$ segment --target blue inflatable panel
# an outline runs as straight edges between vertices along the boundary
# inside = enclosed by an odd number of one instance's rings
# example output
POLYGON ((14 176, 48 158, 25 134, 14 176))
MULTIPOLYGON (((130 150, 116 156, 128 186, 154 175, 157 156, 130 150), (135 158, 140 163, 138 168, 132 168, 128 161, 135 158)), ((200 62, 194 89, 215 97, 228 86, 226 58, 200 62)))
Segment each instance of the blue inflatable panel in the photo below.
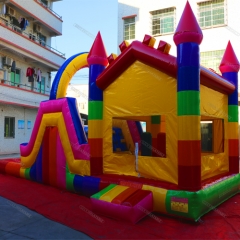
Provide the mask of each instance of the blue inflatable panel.
POLYGON ((36 162, 37 162, 36 160, 32 166, 31 166, 29 174, 30 175, 30 179, 34 181, 37 181, 37 168, 36 164, 37 166, 36 162))
POLYGON ((113 127, 112 141, 113 143, 113 150, 114 152, 119 151, 117 152, 122 151, 126 151, 128 150, 126 144, 124 140, 124 137, 122 133, 122 129, 121 128, 113 127))
POLYGON ((41 183, 43 182, 42 171, 42 145, 39 150, 39 152, 37 156, 36 165, 37 168, 36 179, 37 182, 41 183))
POLYGON ((89 96, 88 100, 91 101, 103 101, 103 91, 99 88, 97 86, 95 82, 93 84, 92 82, 89 86, 89 96))
POLYGON ((190 90, 199 91, 200 86, 199 81, 199 76, 200 72, 198 67, 190 66, 186 66, 188 67, 182 67, 178 68, 177 78, 178 80, 177 87, 177 91, 183 91, 190 90))
POLYGON ((82 187, 82 195, 89 197, 96 193, 100 191, 99 187, 100 185, 100 180, 101 180, 100 178, 88 176, 84 176, 82 187))
POLYGON ((142 126, 140 122, 141 121, 135 121, 138 131, 140 135, 140 137, 143 132, 142 126))
POLYGON ((77 193, 82 194, 83 182, 84 177, 79 175, 75 175, 74 178, 73 183, 74 189, 77 193))
POLYGON ((177 58, 177 64, 178 68, 182 67, 183 66, 193 66, 198 67, 200 66, 199 57, 199 45, 195 43, 182 43, 177 46, 177 56, 181 56, 181 58, 177 58))
POLYGON ((74 126, 77 136, 79 144, 86 144, 87 142, 87 140, 84 131, 83 126, 81 121, 80 116, 77 109, 76 103, 76 99, 74 98, 67 98, 68 104, 71 113, 72 121, 73 119, 74 126))
POLYGON ((230 82, 234 84, 236 88, 234 92, 230 95, 229 96, 228 101, 228 105, 238 105, 238 73, 234 72, 226 72, 228 73, 223 73, 222 76, 230 82))
POLYGON ((21 145, 26 146, 29 144, 27 143, 21 143, 21 145))
POLYGON ((89 101, 103 101, 103 92, 96 84, 96 80, 97 78, 100 74, 105 68, 106 67, 98 64, 94 64, 89 66, 89 101))

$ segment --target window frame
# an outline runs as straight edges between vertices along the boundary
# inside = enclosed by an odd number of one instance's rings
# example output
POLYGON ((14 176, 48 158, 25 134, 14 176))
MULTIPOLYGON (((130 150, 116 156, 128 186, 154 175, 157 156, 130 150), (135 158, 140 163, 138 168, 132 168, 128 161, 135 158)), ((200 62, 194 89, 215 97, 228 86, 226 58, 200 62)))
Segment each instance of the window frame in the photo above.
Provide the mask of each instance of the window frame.
MULTIPOLYGON (((175 30, 176 26, 176 7, 169 7, 167 8, 155 10, 150 12, 151 20, 151 30, 152 36, 158 36, 170 34, 173 34, 175 30), (165 20, 168 18, 172 18, 173 20, 172 25, 173 23, 172 31, 169 31, 165 32, 164 28, 161 28, 161 24, 161 20, 165 20), (159 25, 159 29, 154 29, 156 30, 152 29, 157 25, 155 25, 152 23, 157 20, 160 19, 159 25), (159 15, 158 19, 157 17, 155 18, 156 15, 159 15), (162 31, 161 29, 162 29, 164 30, 162 31), (170 16, 169 14, 170 12, 170 16), (158 30, 158 32, 156 31, 158 30), (155 31, 157 32, 154 32, 155 31)), ((165 24, 167 23, 163 23, 163 25, 165 24)))
MULTIPOLYGON (((202 1, 197 3, 198 13, 198 17, 199 27, 200 25, 201 29, 205 29, 219 27, 228 25, 227 24, 227 19, 228 21, 227 14, 227 2, 226 0, 208 0, 206 1, 202 1), (217 1, 222 1, 223 3, 223 7, 224 11, 223 15, 224 15, 223 23, 219 24, 213 24, 213 15, 212 11, 217 9, 212 7, 213 4, 217 4, 219 2, 217 1), (211 20, 211 24, 208 26, 206 26, 206 21, 204 21, 204 26, 201 25, 201 16, 200 18, 201 12, 205 12, 200 10, 200 5, 207 4, 209 3, 210 4, 211 16, 210 14, 211 20)), ((219 7, 218 7, 219 9, 221 8, 219 7)), ((207 10, 204 11, 206 12, 207 10)))
POLYGON ((123 40, 132 40, 136 38, 136 16, 134 15, 130 17, 123 18, 123 40), (130 37, 126 38, 126 26, 128 26, 128 31, 129 35, 128 36, 130 37), (132 30, 133 31, 135 32, 132 34, 131 33, 131 26, 134 26, 134 30, 132 30), (132 22, 126 22, 129 21, 132 19, 134 19, 134 21, 132 22), (131 38, 132 35, 135 35, 134 36, 134 38, 131 38))
POLYGON ((225 136, 224 132, 225 127, 224 120, 223 118, 209 117, 205 116, 201 116, 201 120, 200 124, 201 128, 201 153, 204 154, 219 154, 225 152, 225 145, 224 147, 225 136), (204 128, 208 131, 207 132, 203 132, 204 128), (210 145, 211 149, 207 149, 205 148, 209 148, 210 145), (207 127, 206 126, 206 125, 212 125, 207 127))
POLYGON ((11 86, 19 87, 19 86, 21 82, 21 69, 17 68, 16 67, 15 71, 13 71, 11 70, 10 76, 11 86), (18 78, 16 80, 16 76, 17 74, 18 78))
POLYGON ((13 117, 5 116, 4 119, 4 138, 15 138, 15 127, 16 129, 15 124, 15 117, 13 117), (10 126, 7 134, 6 127, 7 121, 8 119, 9 126, 10 126), (11 124, 10 120, 13 120, 12 127, 14 129, 11 129, 11 124))
POLYGON ((48 0, 41 0, 41 3, 45 5, 47 8, 48 6, 48 0))
POLYGON ((82 102, 80 102, 79 105, 79 109, 84 110, 85 108, 85 104, 82 102))
POLYGON ((38 34, 39 44, 45 47, 46 45, 47 37, 41 33, 38 34))
POLYGON ((149 115, 141 116, 121 116, 117 117, 117 116, 112 117, 112 154, 128 154, 132 155, 137 154, 139 158, 143 157, 156 158, 167 158, 167 153, 166 140, 167 132, 160 130, 160 125, 166 121, 166 115, 162 115, 158 114, 159 115, 155 115, 147 116, 149 115), (120 127, 120 123, 114 125, 114 120, 120 120, 134 122, 138 122, 141 124, 142 132, 139 136, 140 138, 138 144, 138 149, 136 153, 136 142, 133 142, 133 145, 131 145, 129 139, 125 134, 127 131, 131 136, 131 131, 129 130, 129 126, 125 128, 120 127), (151 138, 151 143, 147 141, 143 134, 146 135, 150 134, 151 138), (159 130, 158 131, 156 136, 153 135, 155 130, 159 130), (144 129, 142 123, 145 123, 145 127, 144 129), (158 134, 162 134, 161 135, 158 140, 158 134), (115 129, 118 132, 115 136, 115 129), (158 144, 162 144, 161 145, 160 149, 158 144), (150 117, 147 121, 146 117, 150 117), (164 117, 164 121, 162 121, 162 117, 164 117), (148 127, 150 123, 150 128, 148 127), (152 126, 152 131, 150 130, 152 126), (122 133, 119 135, 120 131, 122 133), (143 150, 144 147, 144 152, 143 150))
POLYGON ((37 92, 44 94, 45 94, 46 90, 45 83, 46 81, 46 77, 42 76, 41 77, 41 82, 37 82, 37 92))
POLYGON ((209 121, 205 120, 206 121, 201 121, 201 152, 204 153, 213 153, 213 139, 214 141, 213 134, 213 130, 214 132, 213 125, 213 121, 209 121), (210 132, 206 134, 206 133, 203 132, 203 130, 209 131, 210 129, 210 132), (205 140, 206 136, 208 139, 208 141, 202 141, 205 140), (206 149, 206 147, 208 147, 211 146, 211 149, 206 149), (208 125, 210 126, 207 126, 208 125))
POLYGON ((214 70, 216 73, 221 74, 219 68, 223 56, 225 51, 224 49, 219 49, 221 50, 208 51, 200 52, 200 62, 203 67, 214 70), (206 64, 206 62, 211 62, 211 65, 206 64))

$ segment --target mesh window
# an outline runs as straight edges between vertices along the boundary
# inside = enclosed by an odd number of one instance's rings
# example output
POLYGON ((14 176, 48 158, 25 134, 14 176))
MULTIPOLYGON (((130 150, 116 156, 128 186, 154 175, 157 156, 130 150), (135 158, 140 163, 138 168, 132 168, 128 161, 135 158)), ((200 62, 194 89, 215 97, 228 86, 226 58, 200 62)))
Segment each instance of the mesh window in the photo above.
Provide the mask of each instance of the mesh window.
POLYGON ((199 10, 199 23, 202 28, 208 27, 221 25, 225 24, 225 4, 224 0, 212 0, 214 1, 209 1, 200 3, 198 4, 199 10))
POLYGON ((15 136, 15 118, 13 117, 5 117, 4 120, 4 137, 9 138, 14 138, 15 136))
POLYGON ((201 65, 207 68, 210 68, 214 70, 215 71, 220 74, 220 70, 219 69, 220 63, 222 59, 224 52, 224 50, 218 50, 214 51, 202 52, 200 53, 201 65))
POLYGON ((135 17, 131 18, 124 19, 124 40, 136 39, 135 38, 135 17))
POLYGON ((170 33, 174 32, 175 22, 175 8, 166 8, 168 9, 164 9, 151 12, 152 18, 152 35, 163 34, 170 33))

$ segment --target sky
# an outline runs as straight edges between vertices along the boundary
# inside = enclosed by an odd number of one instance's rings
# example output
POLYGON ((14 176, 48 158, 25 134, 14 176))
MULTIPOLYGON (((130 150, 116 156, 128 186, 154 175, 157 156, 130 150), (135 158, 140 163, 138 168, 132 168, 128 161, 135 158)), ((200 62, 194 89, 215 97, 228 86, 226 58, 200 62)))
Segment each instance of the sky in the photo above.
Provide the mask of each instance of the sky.
MULTIPOLYGON (((53 9, 58 15, 62 16, 63 23, 62 26, 62 36, 54 37, 52 39, 52 47, 65 54, 66 59, 78 53, 85 52, 89 52, 97 33, 100 31, 106 50, 108 56, 112 53, 117 53, 117 6, 118 0, 61 0, 53 3, 53 9)), ((88 69, 82 69, 75 74, 71 81, 72 84, 86 84, 88 81, 88 69)))

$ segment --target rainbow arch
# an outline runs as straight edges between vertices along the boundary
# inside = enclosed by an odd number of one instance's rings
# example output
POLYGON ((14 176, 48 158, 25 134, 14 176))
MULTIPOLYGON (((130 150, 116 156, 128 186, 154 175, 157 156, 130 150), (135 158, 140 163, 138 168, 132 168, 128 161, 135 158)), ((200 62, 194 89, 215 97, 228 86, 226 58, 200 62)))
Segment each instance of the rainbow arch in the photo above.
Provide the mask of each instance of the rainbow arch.
POLYGON ((79 53, 74 55, 65 61, 58 71, 54 79, 51 90, 49 99, 52 100, 62 98, 66 96, 67 88, 69 83, 76 72, 83 68, 88 67, 88 63, 87 61, 88 53, 86 52, 82 52, 84 53, 79 53))

